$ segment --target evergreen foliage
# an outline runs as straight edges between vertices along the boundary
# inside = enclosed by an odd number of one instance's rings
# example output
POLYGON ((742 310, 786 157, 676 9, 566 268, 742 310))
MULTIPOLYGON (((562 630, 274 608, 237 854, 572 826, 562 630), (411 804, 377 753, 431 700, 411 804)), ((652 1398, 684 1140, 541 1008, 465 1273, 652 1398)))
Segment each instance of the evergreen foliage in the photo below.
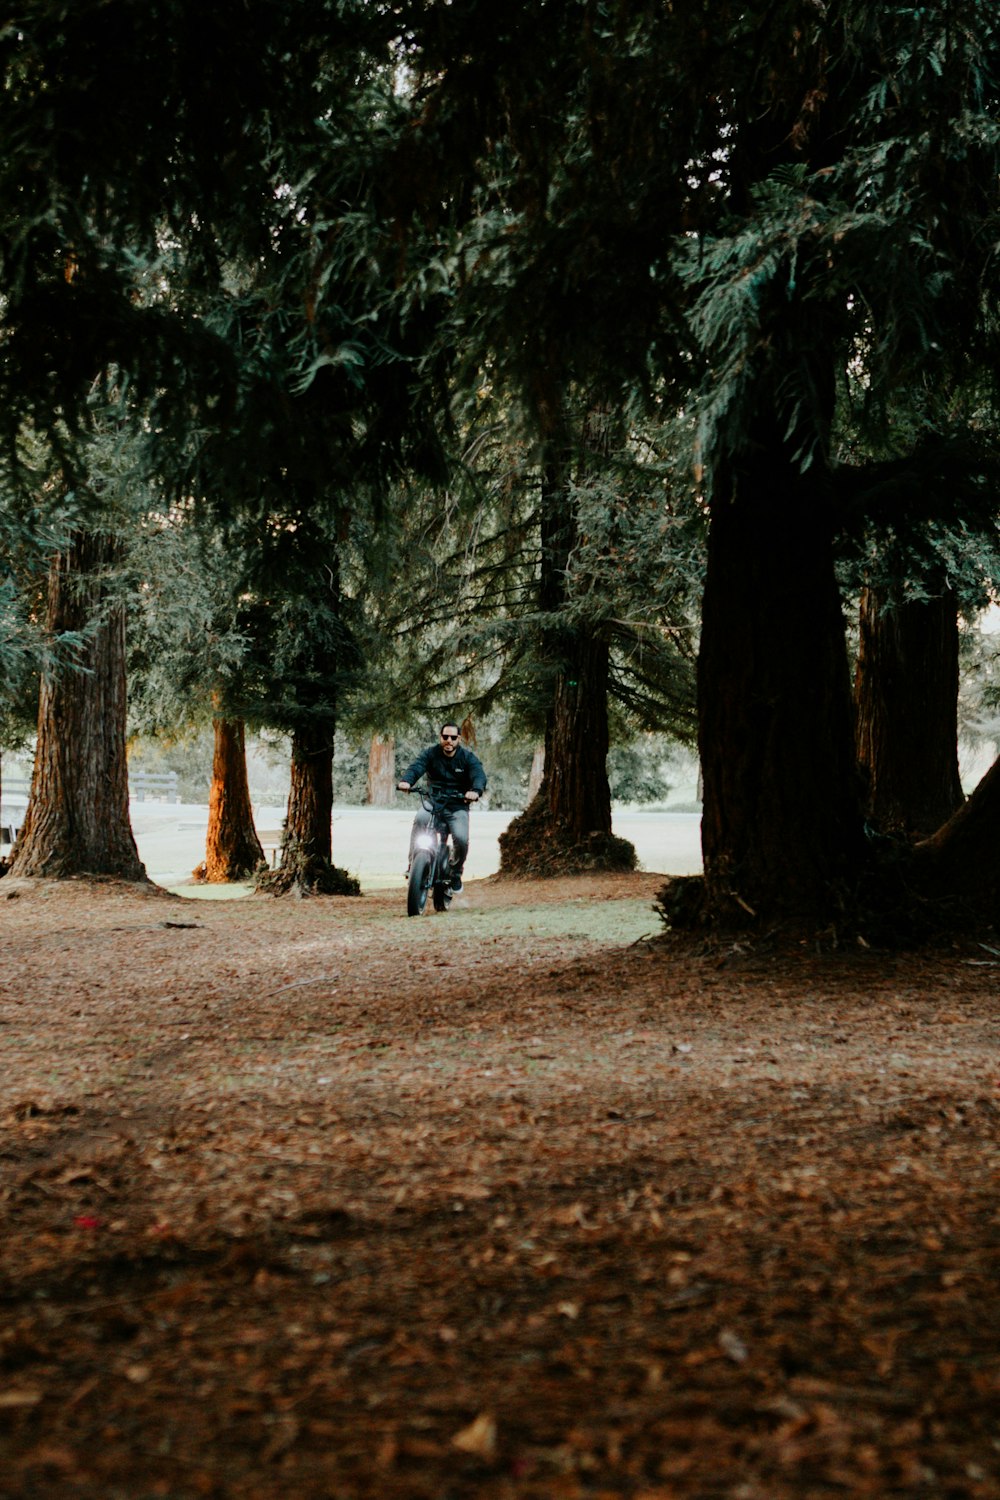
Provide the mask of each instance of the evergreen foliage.
POLYGON ((696 603, 702 575, 704 517, 677 460, 678 437, 649 423, 638 424, 626 448, 598 469, 591 460, 568 492, 578 531, 564 577, 565 597, 547 606, 540 596, 542 472, 523 429, 526 416, 483 384, 477 423, 467 432, 463 465, 456 470, 444 503, 432 489, 410 489, 399 499, 397 530, 381 534, 381 564, 357 578, 368 662, 363 700, 349 709, 352 724, 405 729, 417 710, 433 720, 462 703, 479 719, 502 707, 517 735, 540 742, 560 657, 551 642, 586 627, 609 635, 612 654, 611 694, 618 732, 626 737, 641 729, 667 729, 682 741, 694 737, 693 672, 696 637, 696 603))

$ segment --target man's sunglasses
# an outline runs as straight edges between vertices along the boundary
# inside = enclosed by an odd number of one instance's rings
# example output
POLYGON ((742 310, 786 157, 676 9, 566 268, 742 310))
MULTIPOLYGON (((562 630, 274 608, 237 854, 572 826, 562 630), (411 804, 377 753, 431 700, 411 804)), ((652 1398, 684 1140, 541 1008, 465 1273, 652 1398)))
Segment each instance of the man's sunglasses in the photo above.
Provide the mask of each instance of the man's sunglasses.
POLYGON ((442 734, 440 739, 447 741, 457 741, 461 737, 457 734, 442 734))

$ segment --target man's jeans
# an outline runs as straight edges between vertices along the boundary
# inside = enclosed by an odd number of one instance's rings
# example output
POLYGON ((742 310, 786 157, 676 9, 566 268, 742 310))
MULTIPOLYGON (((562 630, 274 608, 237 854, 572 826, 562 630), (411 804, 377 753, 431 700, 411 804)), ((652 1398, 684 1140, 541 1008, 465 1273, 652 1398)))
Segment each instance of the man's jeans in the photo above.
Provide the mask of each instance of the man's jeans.
MULTIPOLYGON (((442 819, 447 825, 451 834, 454 850, 452 864, 452 874, 462 875, 468 851, 469 837, 469 813, 467 805, 457 807, 441 814, 442 819)), ((418 831, 432 824, 433 813, 421 808, 415 816, 411 831, 409 857, 412 864, 415 837, 418 831)))

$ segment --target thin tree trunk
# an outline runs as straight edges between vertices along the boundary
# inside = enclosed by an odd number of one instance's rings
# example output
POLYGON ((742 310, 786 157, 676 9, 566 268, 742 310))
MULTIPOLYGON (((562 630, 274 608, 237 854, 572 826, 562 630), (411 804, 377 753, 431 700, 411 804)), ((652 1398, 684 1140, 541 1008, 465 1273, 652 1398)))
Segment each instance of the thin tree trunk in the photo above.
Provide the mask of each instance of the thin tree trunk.
POLYGON ((703 835, 705 914, 723 919, 792 914, 823 922, 833 918, 865 862, 865 849, 853 739, 853 718, 844 628, 822 481, 801 473, 775 425, 768 436, 763 420, 759 448, 743 459, 732 483, 718 487, 711 518, 699 664, 699 743, 704 784, 703 835))
POLYGON ((32 784, 24 825, 13 855, 12 873, 22 876, 66 877, 80 874, 107 875, 135 881, 147 878, 130 826, 126 750, 126 694, 124 609, 109 602, 107 579, 119 560, 120 545, 109 535, 80 532, 67 552, 54 559, 48 581, 47 628, 51 635, 77 631, 84 635, 76 669, 45 675, 40 691, 37 746, 32 784))
POLYGON ((265 863, 263 851, 255 829, 247 775, 244 723, 240 720, 214 718, 214 750, 205 861, 197 874, 212 884, 245 880, 265 863))
POLYGON ((939 828, 964 802, 959 772, 957 744, 958 732, 959 640, 957 608, 950 590, 931 600, 891 602, 884 590, 864 589, 860 605, 860 644, 855 688, 858 758, 868 784, 868 815, 880 830, 927 836, 939 828))
POLYGON ((367 780, 366 799, 369 806, 387 807, 395 805, 395 737, 376 734, 371 739, 367 780))

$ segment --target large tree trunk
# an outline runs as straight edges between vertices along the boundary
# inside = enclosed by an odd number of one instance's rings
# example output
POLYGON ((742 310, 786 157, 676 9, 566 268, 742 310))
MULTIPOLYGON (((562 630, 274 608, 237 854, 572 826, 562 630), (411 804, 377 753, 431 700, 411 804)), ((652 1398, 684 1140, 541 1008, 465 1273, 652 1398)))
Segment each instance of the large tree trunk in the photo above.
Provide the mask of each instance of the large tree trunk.
POLYGON ((822 923, 834 918, 866 860, 853 739, 852 709, 843 617, 835 578, 829 514, 822 480, 800 472, 775 425, 756 451, 742 460, 732 482, 718 489, 712 509, 699 664, 699 741, 704 789, 702 833, 706 915, 718 919, 790 915, 822 923))
POLYGON ((360 894, 360 881, 332 865, 333 737, 331 730, 321 725, 296 728, 292 735, 290 790, 279 867, 276 871, 266 871, 258 877, 258 889, 275 895, 292 890, 352 895, 360 894))
POLYGON ((545 768, 543 778, 549 821, 567 843, 575 844, 594 835, 611 835, 611 799, 607 768, 609 741, 607 703, 609 655, 607 640, 581 630, 566 641, 566 652, 556 679, 545 742, 545 768))
POLYGON ((564 642, 564 655, 556 675, 544 749, 544 766, 540 788, 524 812, 510 822, 499 838, 501 875, 556 875, 595 870, 634 870, 636 863, 635 846, 611 832, 611 797, 606 765, 609 744, 607 711, 608 645, 601 636, 580 629, 564 642))
POLYGON ((636 861, 634 846, 611 833, 611 800, 607 769, 609 739, 607 709, 608 645, 598 634, 580 630, 564 641, 564 655, 556 673, 545 741, 543 775, 536 797, 500 836, 500 875, 555 875, 599 869, 634 869, 636 861))
POLYGON ((210 792, 205 864, 195 873, 212 884, 245 880, 265 864, 263 851, 255 829, 247 775, 244 723, 240 720, 215 718, 212 781, 210 792))
POLYGON ((366 796, 368 805, 378 807, 395 806, 395 737, 376 734, 371 739, 366 796))
POLYGON ((333 736, 324 728, 297 729, 292 736, 290 788, 281 863, 283 868, 290 863, 303 863, 310 869, 320 862, 330 863, 332 855, 333 760, 333 736))
MULTIPOLYGON (((559 874, 592 869, 633 869, 636 862, 634 846, 612 834, 611 799, 607 770, 609 646, 600 626, 554 624, 548 630, 541 650, 552 671, 552 695, 546 726, 543 775, 539 791, 524 813, 512 821, 500 838, 501 874, 559 874)), ((567 467, 553 464, 545 471, 542 483, 540 608, 555 617, 568 601, 568 573, 577 530, 567 467)), ((587 435, 590 451, 607 444, 609 428, 606 413, 592 413, 587 435), (599 439, 589 430, 599 425, 599 439)))
POLYGON ((79 632, 84 636, 76 669, 45 675, 40 691, 37 746, 31 791, 24 824, 11 861, 12 873, 22 876, 66 877, 83 874, 111 876, 134 881, 146 879, 130 826, 126 750, 126 693, 124 609, 109 601, 108 576, 119 560, 120 546, 112 536, 80 532, 67 552, 54 559, 48 581, 47 629, 50 633, 79 632))
POLYGON ((959 646, 958 618, 954 597, 949 591, 931 600, 891 602, 884 590, 865 589, 861 596, 859 657, 856 678, 858 759, 868 783, 868 809, 871 820, 881 831, 927 836, 940 827, 964 802, 959 773, 957 745, 958 728, 959 646))

